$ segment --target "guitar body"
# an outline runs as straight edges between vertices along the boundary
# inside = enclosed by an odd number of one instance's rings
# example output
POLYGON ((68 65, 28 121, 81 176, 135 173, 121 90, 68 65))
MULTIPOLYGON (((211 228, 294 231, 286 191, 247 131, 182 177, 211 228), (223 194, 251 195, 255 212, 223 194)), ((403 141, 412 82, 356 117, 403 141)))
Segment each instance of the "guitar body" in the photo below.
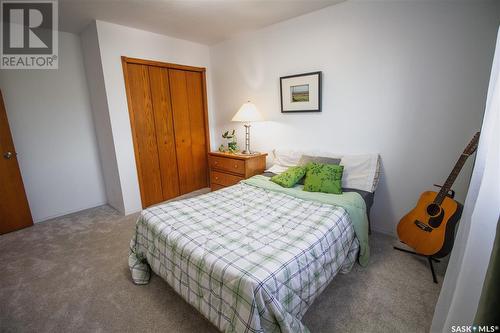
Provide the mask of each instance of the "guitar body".
MULTIPOLYGON (((459 158, 450 174, 442 186, 436 185, 441 188, 439 192, 428 191, 421 194, 416 206, 400 220, 397 228, 397 232, 400 240, 415 250, 417 254, 438 258, 443 257, 450 253, 453 245, 455 228, 461 216, 462 210, 462 205, 456 201, 452 199, 454 192, 451 188, 468 157, 477 149, 480 133, 477 132, 467 146, 459 158)), ((432 269, 432 261, 430 257, 429 260, 432 269)), ((436 281, 433 271, 434 281, 436 281)))
POLYGON ((439 258, 447 255, 451 250, 453 244, 455 227, 460 218, 462 210, 462 205, 454 200, 447 196, 443 200, 440 205, 434 203, 438 192, 428 191, 421 194, 416 206, 400 220, 397 229, 398 236, 401 241, 411 247, 418 253, 439 258))

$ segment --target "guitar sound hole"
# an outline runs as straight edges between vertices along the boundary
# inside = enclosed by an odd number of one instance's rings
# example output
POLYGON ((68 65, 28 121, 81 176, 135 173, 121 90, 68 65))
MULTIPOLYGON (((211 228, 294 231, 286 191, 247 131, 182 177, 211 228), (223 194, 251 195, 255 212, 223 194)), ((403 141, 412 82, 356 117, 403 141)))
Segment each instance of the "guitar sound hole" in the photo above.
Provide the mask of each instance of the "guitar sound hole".
POLYGON ((429 204, 431 205, 427 206, 427 214, 431 216, 436 216, 440 213, 441 209, 440 209, 439 205, 435 204, 429 204))

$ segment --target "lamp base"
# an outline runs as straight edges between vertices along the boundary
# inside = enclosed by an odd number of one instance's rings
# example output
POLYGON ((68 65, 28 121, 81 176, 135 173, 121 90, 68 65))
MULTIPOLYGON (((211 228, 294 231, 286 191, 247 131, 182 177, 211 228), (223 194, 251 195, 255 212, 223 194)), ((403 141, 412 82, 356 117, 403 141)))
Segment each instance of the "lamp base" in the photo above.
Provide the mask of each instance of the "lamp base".
POLYGON ((239 153, 242 155, 255 155, 259 154, 259 152, 251 151, 250 151, 245 150, 239 153))
POLYGON ((245 130, 245 148, 242 153, 244 155, 251 155, 252 153, 250 149, 250 124, 244 124, 245 130))

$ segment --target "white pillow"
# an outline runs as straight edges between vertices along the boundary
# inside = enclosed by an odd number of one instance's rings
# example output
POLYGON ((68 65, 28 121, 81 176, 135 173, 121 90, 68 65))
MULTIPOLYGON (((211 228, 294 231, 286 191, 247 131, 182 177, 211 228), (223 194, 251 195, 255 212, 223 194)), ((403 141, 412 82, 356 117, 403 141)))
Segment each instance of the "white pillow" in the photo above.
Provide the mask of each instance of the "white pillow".
POLYGON ((274 151, 273 149, 274 164, 277 164, 283 166, 289 167, 298 165, 298 163, 302 155, 305 154, 303 151, 285 150, 275 149, 274 151))
POLYGON ((280 165, 281 164, 273 164, 271 167, 264 171, 269 172, 271 172, 277 174, 281 174, 281 173, 286 171, 289 167, 280 165))
POLYGON ((266 171, 272 172, 278 174, 286 171, 289 167, 297 165, 302 155, 319 156, 341 159, 340 165, 344 165, 344 171, 342 179, 342 187, 357 189, 369 192, 374 192, 378 183, 379 175, 379 154, 373 154, 353 155, 316 151, 299 151, 293 150, 275 149, 273 152, 273 166, 266 171))
POLYGON ((344 166, 344 171, 342 179, 342 188, 350 188, 357 189, 369 192, 374 192, 376 187, 375 181, 379 182, 377 176, 378 154, 367 154, 363 155, 343 155, 340 164, 344 166))
POLYGON ((272 153, 273 161, 272 160, 273 165, 268 169, 266 171, 275 173, 279 174, 285 171, 290 167, 298 165, 300 159, 304 152, 298 151, 286 150, 274 149, 272 153))

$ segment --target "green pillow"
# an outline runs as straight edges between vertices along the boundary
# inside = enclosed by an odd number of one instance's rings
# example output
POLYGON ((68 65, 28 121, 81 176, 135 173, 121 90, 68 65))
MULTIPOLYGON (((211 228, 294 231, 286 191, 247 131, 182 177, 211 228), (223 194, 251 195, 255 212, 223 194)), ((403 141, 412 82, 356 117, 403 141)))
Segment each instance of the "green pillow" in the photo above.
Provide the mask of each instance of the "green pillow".
POLYGON ((312 162, 306 165, 307 170, 303 190, 310 192, 319 192, 337 194, 342 194, 342 182, 343 166, 341 165, 325 164, 312 162))
MULTIPOLYGON (((302 155, 298 163, 299 166, 305 166, 310 163, 313 162, 325 164, 332 164, 339 165, 342 159, 338 158, 333 158, 317 156, 302 155)), ((303 178, 297 183, 303 185, 304 183, 304 178, 303 178)))
POLYGON ((295 167, 291 167, 284 172, 278 175, 272 176, 271 181, 283 187, 289 188, 294 186, 301 178, 303 178, 306 173, 306 167, 302 166, 293 166, 295 167))

